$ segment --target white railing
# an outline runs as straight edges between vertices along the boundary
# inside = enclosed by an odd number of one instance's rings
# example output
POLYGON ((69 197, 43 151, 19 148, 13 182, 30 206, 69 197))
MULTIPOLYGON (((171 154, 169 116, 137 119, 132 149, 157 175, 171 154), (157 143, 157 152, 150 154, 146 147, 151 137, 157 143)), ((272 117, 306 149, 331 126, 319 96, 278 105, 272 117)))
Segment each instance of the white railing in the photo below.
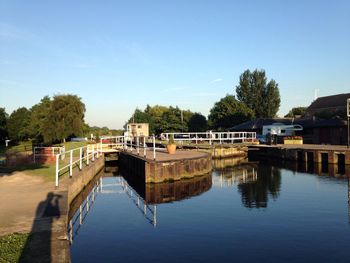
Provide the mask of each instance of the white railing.
POLYGON ((161 133, 161 139, 168 141, 171 135, 173 136, 175 141, 191 141, 196 143, 208 141, 210 145, 215 142, 219 142, 220 144, 225 143, 231 143, 251 141, 256 139, 256 132, 190 132, 186 133, 161 133))
POLYGON ((126 137, 124 136, 104 136, 100 137, 100 142, 102 145, 103 149, 114 148, 123 148, 123 145, 126 137))
POLYGON ((33 153, 34 163, 36 163, 37 159, 42 159, 40 158, 52 156, 53 158, 56 154, 60 154, 64 152, 65 151, 65 147, 37 147, 37 146, 33 148, 33 153))
POLYGON ((136 137, 120 136, 112 136, 108 137, 101 137, 101 150, 103 153, 103 149, 110 148, 117 148, 127 152, 131 152, 135 151, 137 155, 142 156, 146 158, 147 156, 147 151, 152 152, 152 158, 156 161, 156 150, 165 150, 162 148, 156 147, 156 141, 155 136, 140 136, 136 137), (151 146, 146 145, 151 143, 151 146))
POLYGON ((82 171, 83 163, 89 165, 90 161, 95 161, 95 158, 99 158, 102 154, 101 149, 101 144, 93 144, 77 148, 57 154, 56 155, 55 184, 57 188, 59 184, 59 178, 60 174, 64 173, 69 172, 69 176, 72 177, 74 168, 77 167, 82 171), (67 154, 69 158, 66 158, 67 154))

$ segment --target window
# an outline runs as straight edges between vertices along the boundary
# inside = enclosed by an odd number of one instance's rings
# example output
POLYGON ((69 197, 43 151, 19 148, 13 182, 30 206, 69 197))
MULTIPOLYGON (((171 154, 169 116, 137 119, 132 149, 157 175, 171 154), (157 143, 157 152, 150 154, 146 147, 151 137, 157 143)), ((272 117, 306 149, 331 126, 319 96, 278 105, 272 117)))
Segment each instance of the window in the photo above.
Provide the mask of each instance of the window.
POLYGON ((136 128, 141 129, 142 127, 142 125, 138 125, 138 127, 136 128))

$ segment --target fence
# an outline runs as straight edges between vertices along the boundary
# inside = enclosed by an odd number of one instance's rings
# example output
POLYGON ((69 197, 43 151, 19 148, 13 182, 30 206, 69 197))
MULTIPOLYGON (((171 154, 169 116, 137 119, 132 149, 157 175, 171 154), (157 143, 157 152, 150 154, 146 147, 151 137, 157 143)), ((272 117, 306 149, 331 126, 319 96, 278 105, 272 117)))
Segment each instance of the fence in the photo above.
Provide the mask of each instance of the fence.
POLYGON ((171 135, 173 136, 175 141, 190 141, 195 143, 208 141, 210 145, 215 142, 219 142, 221 144, 225 142, 234 143, 238 142, 242 142, 256 140, 256 132, 190 132, 186 133, 161 133, 161 139, 168 141, 171 135))
POLYGON ((90 161, 94 161, 96 157, 99 158, 102 154, 101 148, 102 144, 92 144, 86 146, 77 148, 67 151, 62 152, 55 155, 56 156, 55 183, 56 187, 58 187, 59 181, 59 176, 63 174, 68 172, 70 177, 72 176, 74 167, 78 167, 81 171, 84 164, 89 165, 90 161))

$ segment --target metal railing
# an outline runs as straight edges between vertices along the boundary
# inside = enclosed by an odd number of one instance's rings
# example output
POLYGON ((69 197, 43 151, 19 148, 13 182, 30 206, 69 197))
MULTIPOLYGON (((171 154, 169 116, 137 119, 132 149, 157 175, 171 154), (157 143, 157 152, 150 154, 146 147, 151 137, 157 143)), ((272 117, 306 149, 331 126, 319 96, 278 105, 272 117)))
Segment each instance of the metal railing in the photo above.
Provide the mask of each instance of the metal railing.
POLYGON ((136 154, 140 156, 147 157, 147 151, 152 153, 153 160, 156 160, 156 154, 157 150, 164 150, 164 148, 156 147, 156 140, 155 136, 139 136, 135 137, 121 136, 112 136, 108 137, 106 136, 101 138, 101 153, 106 149, 115 148, 128 152, 136 152, 136 154))
POLYGON ((186 133, 161 133, 161 139, 168 141, 171 135, 173 136, 175 141, 189 141, 197 143, 202 142, 208 141, 210 145, 215 142, 219 142, 220 144, 225 143, 231 143, 251 141, 256 139, 256 132, 190 132, 186 133))
POLYGON ((59 184, 59 179, 60 175, 68 172, 70 177, 72 177, 74 168, 77 167, 82 170, 84 164, 89 166, 90 161, 95 161, 95 158, 99 158, 102 155, 101 146, 100 144, 93 144, 77 148, 54 155, 56 156, 55 164, 56 162, 55 173, 55 184, 57 188, 59 184))

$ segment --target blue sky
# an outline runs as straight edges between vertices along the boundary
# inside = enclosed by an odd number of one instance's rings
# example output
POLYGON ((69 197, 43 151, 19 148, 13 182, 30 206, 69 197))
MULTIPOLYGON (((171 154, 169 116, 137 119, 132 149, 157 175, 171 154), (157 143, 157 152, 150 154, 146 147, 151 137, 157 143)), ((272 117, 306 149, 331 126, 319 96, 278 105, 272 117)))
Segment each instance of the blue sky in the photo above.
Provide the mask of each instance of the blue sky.
POLYGON ((0 1, 0 107, 5 107, 8 113, 21 106, 31 107, 46 95, 70 93, 79 95, 87 106, 86 121, 91 125, 106 126, 120 129, 136 107, 142 109, 148 104, 174 105, 207 115, 214 103, 227 94, 234 94, 241 73, 247 69, 265 69, 269 79, 274 78, 279 84, 281 99, 280 115, 284 115, 293 106, 308 106, 313 101, 315 88, 320 96, 350 92, 350 1, 260 1, 116 1, 0 1))

